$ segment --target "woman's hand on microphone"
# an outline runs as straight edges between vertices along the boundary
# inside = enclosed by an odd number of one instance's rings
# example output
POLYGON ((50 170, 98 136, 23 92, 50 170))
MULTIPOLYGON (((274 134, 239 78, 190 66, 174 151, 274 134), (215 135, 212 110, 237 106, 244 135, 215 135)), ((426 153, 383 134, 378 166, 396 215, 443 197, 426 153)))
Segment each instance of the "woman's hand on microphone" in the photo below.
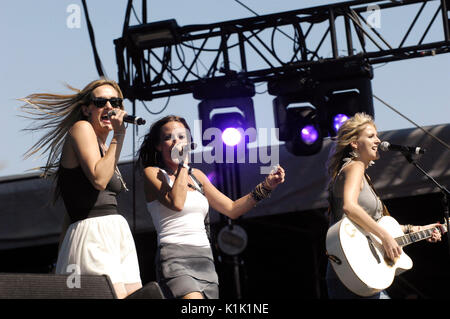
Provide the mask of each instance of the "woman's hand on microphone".
POLYGON ((189 161, 189 155, 191 148, 191 147, 190 143, 184 142, 180 142, 176 144, 175 144, 171 152, 171 156, 173 161, 176 163, 180 163, 182 162, 187 165, 189 161))
POLYGON ((108 112, 108 116, 110 121, 113 128, 114 133, 124 134, 126 130, 123 119, 127 114, 127 112, 118 108, 108 112))

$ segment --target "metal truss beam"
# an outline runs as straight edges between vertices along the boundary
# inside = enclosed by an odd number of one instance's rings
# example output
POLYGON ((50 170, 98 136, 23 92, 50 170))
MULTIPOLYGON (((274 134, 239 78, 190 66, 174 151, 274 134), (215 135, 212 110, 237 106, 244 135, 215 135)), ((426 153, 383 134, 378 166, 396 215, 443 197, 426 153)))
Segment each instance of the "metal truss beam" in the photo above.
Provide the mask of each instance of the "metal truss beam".
POLYGON ((125 24, 123 36, 114 41, 119 72, 119 83, 126 97, 132 100, 150 100, 163 97, 192 93, 197 85, 213 79, 227 79, 240 75, 256 83, 265 82, 297 72, 307 72, 319 65, 332 65, 337 62, 363 61, 370 65, 440 54, 449 52, 450 44, 449 19, 450 0, 440 0, 368 1, 360 0, 327 5, 249 18, 202 25, 191 25, 172 28, 172 36, 144 47, 137 46, 131 32, 161 32, 161 23, 146 24, 130 27, 125 24), (409 21, 408 25, 398 25, 400 21, 409 21), (402 35, 394 39, 393 33, 402 35), (417 23, 420 19, 420 29, 417 23))

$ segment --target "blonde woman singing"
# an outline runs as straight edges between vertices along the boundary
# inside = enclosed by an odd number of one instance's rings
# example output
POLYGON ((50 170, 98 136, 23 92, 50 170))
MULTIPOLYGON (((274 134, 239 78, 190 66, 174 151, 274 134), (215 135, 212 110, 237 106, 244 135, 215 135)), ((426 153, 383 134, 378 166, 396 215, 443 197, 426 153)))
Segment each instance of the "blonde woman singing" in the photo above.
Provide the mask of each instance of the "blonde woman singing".
POLYGON ((126 113, 122 103, 123 95, 118 85, 113 80, 101 79, 89 83, 82 91, 70 88, 77 93, 64 95, 40 93, 31 95, 21 100, 27 103, 22 107, 38 124, 33 129, 50 129, 25 155, 29 156, 37 152, 48 153, 47 163, 44 168, 44 177, 55 173, 56 182, 55 199, 62 197, 67 213, 64 219, 64 223, 56 268, 57 275, 76 272, 83 274, 108 275, 118 298, 123 298, 142 287, 137 256, 134 242, 127 220, 117 212, 117 194, 126 187, 117 166, 126 130, 122 119, 126 113), (114 135, 107 146, 107 138, 111 130, 114 135))
MULTIPOLYGON (((373 162, 379 158, 378 147, 380 143, 374 121, 370 116, 363 113, 357 113, 343 124, 338 131, 336 145, 329 162, 329 173, 331 180, 329 186, 329 199, 331 211, 330 227, 345 215, 365 230, 380 238, 386 255, 392 260, 398 257, 402 252, 401 248, 390 234, 376 222, 384 215, 388 214, 387 210, 375 192, 368 176, 365 171, 373 162)), ((329 299, 365 298, 352 293, 340 281, 329 263, 326 277, 328 289, 329 299)), ((431 228, 440 224, 431 224, 426 226, 418 226, 406 225, 402 226, 404 233, 418 231, 424 228, 431 228)), ((384 290, 372 296, 366 298, 372 299, 386 299, 390 298, 384 290)), ((435 230, 429 242, 441 241, 441 234, 435 230)))

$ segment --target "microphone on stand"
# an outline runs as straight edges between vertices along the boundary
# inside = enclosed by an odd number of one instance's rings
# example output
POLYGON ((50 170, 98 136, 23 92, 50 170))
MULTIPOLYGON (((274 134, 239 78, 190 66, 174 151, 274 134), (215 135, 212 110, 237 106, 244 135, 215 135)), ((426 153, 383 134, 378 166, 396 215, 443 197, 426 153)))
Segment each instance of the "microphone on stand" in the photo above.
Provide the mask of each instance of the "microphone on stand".
POLYGON ((397 151, 412 154, 424 154, 426 150, 426 149, 419 147, 415 147, 407 146, 392 144, 386 141, 382 141, 379 147, 382 151, 397 151))

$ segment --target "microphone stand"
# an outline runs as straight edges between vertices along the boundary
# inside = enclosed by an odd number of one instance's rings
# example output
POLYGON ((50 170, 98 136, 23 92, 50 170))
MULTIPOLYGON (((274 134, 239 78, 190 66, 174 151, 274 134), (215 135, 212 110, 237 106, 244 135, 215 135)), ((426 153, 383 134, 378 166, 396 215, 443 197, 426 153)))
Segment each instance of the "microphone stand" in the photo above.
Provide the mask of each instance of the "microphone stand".
POLYGON ((448 232, 450 231, 449 218, 449 204, 450 192, 447 188, 442 185, 441 185, 432 177, 421 168, 417 163, 417 162, 412 159, 412 155, 407 152, 403 151, 400 153, 402 153, 408 162, 414 166, 424 175, 438 187, 443 195, 442 202, 444 213, 445 222, 447 227, 447 238, 449 253, 450 255, 450 237, 448 232))

